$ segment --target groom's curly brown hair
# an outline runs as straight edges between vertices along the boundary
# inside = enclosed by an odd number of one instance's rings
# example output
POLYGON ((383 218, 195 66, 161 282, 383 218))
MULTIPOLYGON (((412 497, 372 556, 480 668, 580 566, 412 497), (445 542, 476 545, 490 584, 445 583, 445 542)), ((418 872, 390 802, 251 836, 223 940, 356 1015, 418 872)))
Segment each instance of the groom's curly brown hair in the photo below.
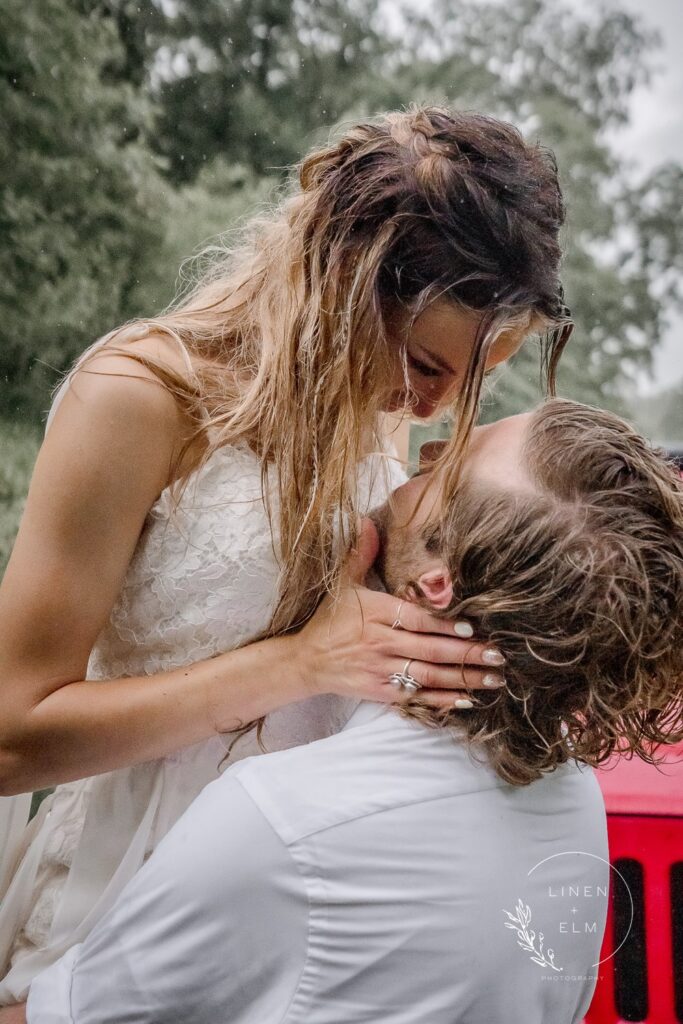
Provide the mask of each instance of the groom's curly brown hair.
POLYGON ((527 784, 572 757, 595 766, 620 748, 653 763, 657 745, 683 740, 683 487, 679 471, 618 416, 565 400, 550 400, 532 415, 524 455, 537 492, 524 494, 465 484, 437 528, 431 527, 427 543, 444 557, 454 584, 454 599, 440 617, 469 619, 477 636, 505 651, 507 687, 493 692, 477 691, 475 708, 466 712, 437 712, 413 698, 402 710, 430 725, 451 726, 479 745, 498 774, 511 784, 527 784))

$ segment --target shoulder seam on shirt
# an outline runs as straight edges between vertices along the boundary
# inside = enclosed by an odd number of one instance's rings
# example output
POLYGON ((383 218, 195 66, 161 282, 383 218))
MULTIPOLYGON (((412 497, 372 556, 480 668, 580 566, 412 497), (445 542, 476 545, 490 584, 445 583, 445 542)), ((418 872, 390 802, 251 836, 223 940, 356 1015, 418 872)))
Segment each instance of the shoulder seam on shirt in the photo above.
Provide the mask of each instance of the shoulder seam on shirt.
MULTIPOLYGON (((409 806, 416 803, 427 803, 433 801, 470 795, 474 792, 483 792, 495 789, 505 788, 507 784, 501 779, 494 777, 490 779, 490 784, 483 786, 479 785, 461 791, 442 793, 428 797, 417 795, 392 802, 387 807, 371 807, 331 822, 307 828, 301 831, 292 830, 292 834, 283 834, 278 819, 278 808, 271 800, 270 794, 261 781, 258 771, 252 772, 248 770, 245 761, 245 770, 236 775, 244 789, 250 794, 251 798, 285 845, 289 846, 333 828, 377 814, 409 806), (242 773, 246 777, 242 781, 242 773)), ((258 770, 258 764, 253 767, 258 770)))
POLYGON ((292 845, 321 834, 334 828, 338 828, 344 825, 360 821, 367 817, 384 814, 411 806, 415 804, 426 804, 441 800, 452 799, 457 799, 463 796, 470 795, 474 792, 484 792, 491 789, 502 788, 494 784, 484 788, 478 787, 474 790, 470 790, 466 792, 451 792, 428 797, 421 796, 394 803, 386 807, 369 809, 352 817, 345 818, 339 821, 324 825, 303 833, 295 839, 290 840, 292 845))
MULTIPOLYGON (((339 819, 317 825, 311 824, 298 830, 291 827, 288 821, 282 821, 279 807, 261 778, 259 759, 250 758, 234 766, 237 770, 235 776, 285 845, 289 847, 310 837, 366 817, 409 806, 416 803, 427 803, 437 800, 464 797, 476 792, 488 792, 492 790, 517 789, 494 774, 490 775, 487 785, 478 784, 455 792, 451 791, 427 797, 420 795, 409 796, 395 801, 384 807, 366 807, 339 819)), ((555 771, 561 771, 567 765, 561 765, 555 771)))

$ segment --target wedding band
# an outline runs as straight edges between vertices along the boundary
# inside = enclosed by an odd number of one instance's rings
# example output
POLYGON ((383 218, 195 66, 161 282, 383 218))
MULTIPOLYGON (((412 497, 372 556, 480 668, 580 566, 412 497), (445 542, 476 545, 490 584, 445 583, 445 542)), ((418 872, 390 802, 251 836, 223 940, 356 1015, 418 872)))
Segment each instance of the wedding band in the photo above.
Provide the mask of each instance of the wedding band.
POLYGON ((399 629, 404 629, 400 621, 400 613, 403 602, 404 601, 400 601, 398 606, 395 620, 392 624, 391 628, 394 629, 398 628, 399 629))

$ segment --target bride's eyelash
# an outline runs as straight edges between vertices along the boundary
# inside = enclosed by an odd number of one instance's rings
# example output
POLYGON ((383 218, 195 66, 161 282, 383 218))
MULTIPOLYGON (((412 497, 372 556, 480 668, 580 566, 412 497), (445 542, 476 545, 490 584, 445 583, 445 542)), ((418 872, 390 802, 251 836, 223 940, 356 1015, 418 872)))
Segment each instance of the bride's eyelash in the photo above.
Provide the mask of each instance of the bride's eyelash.
MULTIPOLYGON (((417 372, 425 376, 430 377, 440 376, 441 372, 439 368, 432 367, 413 356, 409 354, 408 361, 417 372)), ((491 377, 499 367, 495 366, 485 371, 483 375, 484 380, 491 377)))
POLYGON ((430 366, 417 359, 413 356, 409 354, 408 359, 410 363, 417 372, 425 376, 432 377, 440 375, 441 371, 438 369, 430 366))

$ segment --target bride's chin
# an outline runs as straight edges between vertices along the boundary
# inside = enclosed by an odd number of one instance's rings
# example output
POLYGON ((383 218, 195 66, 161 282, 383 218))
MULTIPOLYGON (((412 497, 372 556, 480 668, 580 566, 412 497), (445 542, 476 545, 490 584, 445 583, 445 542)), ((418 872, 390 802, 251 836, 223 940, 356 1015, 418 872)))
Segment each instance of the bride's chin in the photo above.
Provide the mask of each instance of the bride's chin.
POLYGON ((405 416, 409 416, 413 419, 424 420, 428 420, 438 411, 438 407, 436 403, 426 401, 422 399, 418 401, 414 401, 412 405, 406 403, 405 393, 398 393, 389 397, 383 405, 382 411, 386 413, 401 413, 405 416))

